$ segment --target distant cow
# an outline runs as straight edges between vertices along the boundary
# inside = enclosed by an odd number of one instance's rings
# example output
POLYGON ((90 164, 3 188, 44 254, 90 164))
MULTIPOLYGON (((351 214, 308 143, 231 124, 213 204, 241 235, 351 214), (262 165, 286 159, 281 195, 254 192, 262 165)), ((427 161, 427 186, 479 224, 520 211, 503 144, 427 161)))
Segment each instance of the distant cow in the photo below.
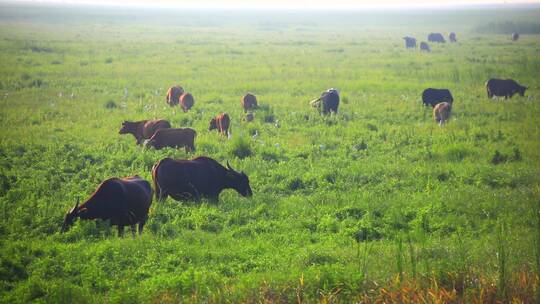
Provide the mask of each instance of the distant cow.
POLYGON ((186 112, 190 109, 191 109, 194 104, 194 99, 191 93, 185 92, 180 97, 180 104, 184 112, 186 112))
POLYGON ((245 117, 244 119, 246 122, 250 122, 254 120, 254 114, 250 112, 248 112, 245 117))
POLYGON ((421 42, 420 45, 420 50, 423 51, 430 52, 430 48, 428 44, 425 42, 421 42))
POLYGON ((414 37, 410 37, 406 36, 407 37, 403 37, 403 38, 405 41, 406 48, 415 48, 417 47, 417 43, 415 38, 414 37))
POLYGON ((216 116, 216 117, 211 119, 208 130, 210 131, 214 129, 217 129, 220 134, 224 135, 228 135, 229 131, 230 123, 230 118, 228 114, 226 113, 221 113, 216 116))
POLYGON ((256 96, 250 93, 247 93, 242 99, 241 104, 244 110, 244 112, 247 112, 248 110, 252 110, 256 109, 258 105, 256 96))
POLYGON ((452 95, 448 89, 439 89, 429 88, 425 90, 424 90, 422 94, 422 99, 423 103, 425 106, 429 105, 433 107, 437 104, 443 102, 453 103, 453 99, 452 95))
POLYGON ((442 34, 440 33, 430 33, 428 36, 428 41, 431 42, 445 43, 446 42, 442 34))
POLYGON ((180 100, 179 101, 180 96, 184 93, 184 89, 180 86, 173 86, 168 89, 166 97, 166 101, 171 107, 179 104, 180 100))
POLYGON ((340 99, 339 94, 337 90, 332 88, 322 93, 320 97, 310 102, 310 105, 316 108, 318 108, 321 114, 328 114, 332 112, 337 113, 340 99))
POLYGON ((142 144, 145 139, 148 139, 153 136, 156 131, 160 129, 165 129, 171 127, 170 123, 166 120, 160 120, 145 120, 133 122, 127 121, 122 122, 122 128, 120 129, 119 134, 132 134, 136 139, 138 145, 142 144))
POLYGON ((511 98, 514 94, 518 93, 520 96, 524 96, 525 91, 528 89, 527 87, 520 85, 515 81, 511 79, 490 79, 486 84, 487 94, 489 98, 493 98, 494 96, 499 97, 511 98))
POLYGON ((207 157, 198 157, 191 160, 174 160, 170 158, 166 158, 159 161, 152 167, 152 176, 156 192, 156 199, 161 201, 165 199, 169 196, 176 200, 185 200, 194 199, 198 200, 204 197, 217 201, 222 190, 227 189, 233 189, 246 198, 252 196, 252 192, 247 175, 243 172, 239 172, 235 170, 227 163, 227 168, 224 167, 215 160, 207 157))
POLYGON ((433 114, 434 120, 442 126, 449 118, 451 113, 452 104, 447 102, 442 102, 437 104, 436 104, 434 108, 433 109, 433 114))
POLYGON ((62 232, 67 231, 77 218, 85 220, 99 219, 106 220, 110 220, 110 224, 118 226, 118 235, 123 236, 124 226, 130 225, 132 229, 132 233, 135 234, 136 229, 135 225, 138 223, 139 234, 141 234, 148 215, 148 212, 152 202, 152 190, 149 182, 137 176, 122 178, 111 178, 102 182, 88 200, 79 206, 79 200, 75 205, 66 215, 62 227, 62 232))
POLYGON ((161 149, 166 147, 177 148, 185 147, 186 152, 195 151, 194 141, 196 136, 196 131, 190 128, 170 128, 168 129, 161 129, 156 132, 145 144, 146 146, 153 147, 156 149, 161 149))
POLYGON ((520 36, 519 33, 515 32, 511 34, 511 37, 512 41, 516 41, 518 40, 520 36))
POLYGON ((449 35, 449 41, 453 43, 456 42, 457 42, 456 35, 454 32, 451 32, 449 35))

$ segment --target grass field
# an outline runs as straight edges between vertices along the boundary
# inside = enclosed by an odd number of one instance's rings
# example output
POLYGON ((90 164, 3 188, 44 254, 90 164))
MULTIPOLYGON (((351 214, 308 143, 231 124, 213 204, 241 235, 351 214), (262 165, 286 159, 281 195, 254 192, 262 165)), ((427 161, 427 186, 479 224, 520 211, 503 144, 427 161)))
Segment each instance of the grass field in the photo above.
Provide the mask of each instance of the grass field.
POLYGON ((526 34, 513 44, 507 34, 484 34, 475 29, 491 22, 537 22, 540 9, 531 8, 390 12, 240 12, 115 9, 0 4, 0 303, 69 303, 282 302, 423 301, 507 302, 530 303, 540 301, 540 129, 539 124, 540 35, 526 34), (151 181, 150 167, 162 157, 188 158, 206 155, 247 172, 255 196, 247 200, 230 189, 222 193, 219 202, 154 202, 143 236, 118 238, 115 229, 102 221, 78 221, 68 233, 59 234, 64 215, 78 199, 85 200, 105 178, 138 174, 151 181), (186 154, 183 149, 152 150, 136 146, 134 137, 117 134, 123 120, 166 118, 176 127, 191 127, 198 131, 195 154, 186 154), (421 91, 428 87, 449 88, 455 97, 453 116, 447 125, 439 127, 421 103, 421 91), (514 79, 529 87, 526 96, 497 101, 486 98, 484 82, 495 77, 514 79), (432 31, 457 32, 458 44, 433 45, 430 54, 405 49, 401 36, 410 35, 422 40, 432 31), (340 114, 323 118, 307 104, 331 86, 341 90, 340 114), (164 103, 167 87, 178 83, 195 96, 195 107, 189 112, 174 111, 164 103), (232 137, 228 140, 207 130, 209 120, 222 110, 232 117, 232 137), (244 123, 239 99, 248 91, 257 95, 260 106, 253 123, 244 123))

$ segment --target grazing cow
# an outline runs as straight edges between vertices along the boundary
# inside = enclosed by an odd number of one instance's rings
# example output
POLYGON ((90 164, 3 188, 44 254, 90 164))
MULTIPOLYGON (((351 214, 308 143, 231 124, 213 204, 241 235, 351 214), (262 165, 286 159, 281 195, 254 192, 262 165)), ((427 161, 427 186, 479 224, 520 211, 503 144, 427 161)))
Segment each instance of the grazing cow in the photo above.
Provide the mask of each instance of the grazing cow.
POLYGON ((220 134, 223 135, 228 135, 229 133, 230 122, 230 118, 228 114, 226 113, 221 113, 216 116, 216 117, 211 119, 208 130, 210 131, 214 129, 217 129, 220 134))
POLYGON ((423 103, 425 106, 429 105, 433 107, 437 104, 443 102, 453 103, 453 99, 452 95, 448 89, 439 89, 429 88, 425 90, 424 90, 422 94, 422 99, 423 103))
POLYGON ((430 48, 428 44, 425 42, 421 42, 420 45, 420 49, 421 51, 430 52, 430 48))
POLYGON ((152 137, 157 130, 162 129, 170 128, 171 126, 167 120, 163 120, 145 120, 133 122, 127 121, 122 122, 122 128, 120 129, 119 134, 132 134, 136 139, 138 145, 142 144, 144 140, 152 137))
POLYGON ((442 34, 440 33, 430 33, 428 36, 428 41, 431 42, 445 43, 446 42, 442 34))
POLYGON ((337 113, 340 99, 339 94, 337 90, 332 88, 322 93, 320 97, 310 102, 310 105, 313 107, 318 108, 321 114, 329 114, 332 112, 337 113))
POLYGON ((250 122, 254 120, 254 114, 250 112, 248 113, 247 113, 244 119, 246 122, 250 122))
POLYGON ((186 152, 195 151, 194 141, 196 136, 196 131, 190 128, 171 128, 167 129, 161 129, 156 132, 151 138, 145 141, 145 146, 149 147, 153 147, 158 150, 166 147, 177 148, 185 147, 186 152))
POLYGON ((75 205, 66 215, 62 227, 62 232, 66 232, 73 224, 77 217, 84 220, 91 220, 95 219, 110 220, 111 225, 116 225, 118 228, 118 235, 123 237, 124 226, 130 225, 134 236, 136 229, 135 225, 138 223, 139 234, 141 234, 148 215, 148 212, 152 202, 152 189, 149 182, 136 175, 131 177, 119 178, 110 178, 101 183, 88 200, 79 206, 79 200, 75 205))
POLYGON ((457 42, 456 35, 454 32, 451 32, 449 35, 449 41, 453 43, 457 42))
POLYGON ((512 41, 516 41, 518 40, 520 36, 519 33, 515 32, 511 34, 511 37, 512 41))
POLYGON ((436 104, 434 108, 433 109, 433 116, 435 121, 441 126, 449 119, 451 112, 452 104, 447 102, 442 102, 437 104, 436 104))
POLYGON ((184 93, 180 96, 180 104, 184 112, 186 112, 190 109, 191 109, 194 104, 194 99, 191 93, 186 93, 188 92, 184 93))
POLYGON ((159 161, 152 167, 152 176, 156 193, 156 199, 160 201, 165 199, 169 196, 176 200, 185 200, 194 199, 198 200, 203 197, 217 201, 222 190, 227 189, 233 189, 246 198, 252 196, 252 192, 247 175, 243 172, 239 172, 235 170, 227 163, 227 168, 224 167, 215 160, 208 157, 198 157, 191 160, 174 160, 170 158, 166 158, 159 161))
POLYGON ((402 38, 405 40, 406 48, 416 48, 417 46, 416 39, 413 37, 409 37, 407 36, 402 38))
POLYGON ((248 93, 242 98, 242 102, 241 103, 245 113, 249 111, 247 110, 254 110, 258 107, 257 100, 256 96, 250 93, 248 93))
POLYGON ((171 107, 179 104, 180 100, 179 100, 181 95, 184 93, 184 89, 180 86, 173 86, 168 89, 166 99, 167 105, 168 103, 171 107))
POLYGON ((520 96, 524 96, 525 91, 529 88, 519 84, 515 81, 511 79, 490 79, 486 84, 487 94, 489 98, 493 98, 494 96, 499 97, 511 98, 514 94, 518 93, 520 96))

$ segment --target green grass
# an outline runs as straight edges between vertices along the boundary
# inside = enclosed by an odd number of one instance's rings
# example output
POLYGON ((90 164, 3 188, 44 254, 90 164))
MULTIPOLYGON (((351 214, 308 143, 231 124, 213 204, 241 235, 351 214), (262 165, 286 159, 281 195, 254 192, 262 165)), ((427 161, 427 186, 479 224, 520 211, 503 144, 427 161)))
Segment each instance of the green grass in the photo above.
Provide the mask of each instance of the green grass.
MULTIPOLYGON (((317 301, 334 297, 345 303, 398 277, 400 281, 434 279, 452 289, 449 274, 461 274, 469 291, 479 287, 478 276, 494 283, 510 282, 512 273, 531 271, 536 277, 539 258, 540 140, 539 116, 540 36, 523 35, 517 43, 511 43, 506 35, 477 34, 476 25, 505 20, 531 22, 540 14, 538 10, 485 11, 415 12, 389 14, 339 13, 324 24, 316 13, 264 14, 260 15, 187 12, 183 18, 170 12, 114 11, 3 5, 0 16, 0 302, 114 302, 228 302, 268 300, 272 302, 317 301), (247 173, 255 196, 247 200, 231 190, 222 193, 219 203, 167 201, 153 204, 143 236, 119 239, 107 222, 78 221, 68 233, 59 234, 65 212, 80 198, 85 200, 105 178, 138 174, 150 181, 152 164, 163 157, 188 158, 205 154, 247 173), (183 149, 148 150, 135 145, 134 137, 117 134, 123 120, 166 118, 176 127, 192 127, 197 131, 196 154, 186 154, 183 149), (421 104, 420 95, 426 87, 450 88, 456 100, 449 123, 440 128, 421 104), (528 97, 497 101, 487 99, 484 84, 491 77, 512 78, 529 87, 528 97), (401 37, 409 34, 422 39, 431 31, 451 31, 457 31, 459 44, 434 45, 430 55, 405 49, 401 37), (323 118, 307 104, 330 86, 340 89, 342 100, 338 115, 323 118), (178 83, 195 96, 195 107, 187 114, 164 103, 167 88, 178 83), (222 110, 232 117, 232 139, 208 131, 209 120, 222 110), (239 99, 247 92, 254 92, 261 106, 252 123, 246 123, 239 99), (162 15, 179 19, 168 23, 162 15)), ((511 296, 511 289, 500 285, 501 295, 511 296)))

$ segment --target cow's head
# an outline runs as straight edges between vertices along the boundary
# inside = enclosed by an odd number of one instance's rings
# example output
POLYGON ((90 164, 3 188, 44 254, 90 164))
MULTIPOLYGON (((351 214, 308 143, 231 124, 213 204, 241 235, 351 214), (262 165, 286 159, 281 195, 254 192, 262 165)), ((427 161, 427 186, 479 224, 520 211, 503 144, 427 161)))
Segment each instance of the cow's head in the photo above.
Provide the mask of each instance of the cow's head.
POLYGON ((134 122, 124 121, 120 130, 119 129, 119 134, 125 134, 132 133, 134 128, 134 122))
POLYGON ((217 129, 217 122, 216 118, 212 118, 210 121, 209 128, 208 130, 210 131, 214 129, 217 129))
POLYGON ((239 172, 233 169, 227 161, 227 177, 228 177, 232 187, 234 189, 240 194, 245 197, 251 197, 253 194, 250 186, 248 177, 247 176, 244 172, 239 172))
POLYGON ((79 214, 78 213, 79 199, 77 199, 77 201, 75 205, 71 210, 66 213, 63 224, 61 230, 62 233, 66 232, 73 224, 79 214))
POLYGON ((523 97, 525 93, 525 92, 528 88, 529 87, 520 86, 518 89, 518 91, 519 95, 523 97))

